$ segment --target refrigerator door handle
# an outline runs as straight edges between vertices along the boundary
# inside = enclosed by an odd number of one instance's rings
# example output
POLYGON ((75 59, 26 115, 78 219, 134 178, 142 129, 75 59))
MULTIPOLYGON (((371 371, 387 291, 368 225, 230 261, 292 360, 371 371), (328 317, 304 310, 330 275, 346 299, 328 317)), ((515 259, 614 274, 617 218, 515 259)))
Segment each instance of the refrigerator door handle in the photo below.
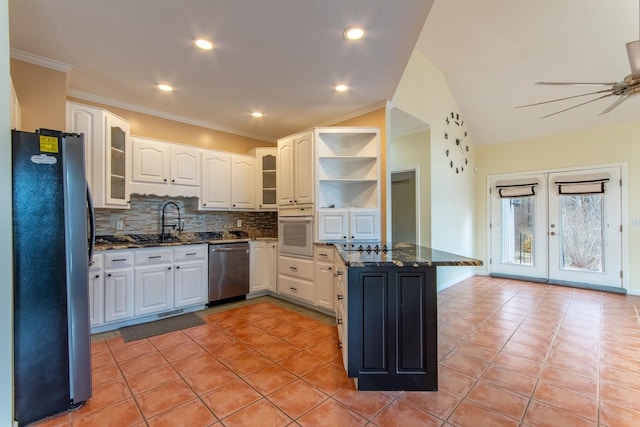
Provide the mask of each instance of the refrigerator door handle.
POLYGON ((92 266, 94 262, 93 260, 93 256, 95 245, 95 214, 93 202, 91 192, 87 182, 87 199, 88 211, 90 223, 90 239, 88 251, 88 262, 89 266, 92 266))

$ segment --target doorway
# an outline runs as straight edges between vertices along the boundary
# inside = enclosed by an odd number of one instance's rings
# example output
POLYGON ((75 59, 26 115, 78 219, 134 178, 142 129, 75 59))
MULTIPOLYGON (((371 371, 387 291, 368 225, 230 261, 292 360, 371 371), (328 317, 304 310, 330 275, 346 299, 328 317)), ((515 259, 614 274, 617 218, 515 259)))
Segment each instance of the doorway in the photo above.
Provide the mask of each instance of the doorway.
POLYGON ((416 244, 420 240, 418 239, 417 216, 417 206, 416 170, 391 172, 392 229, 392 241, 416 244))
POLYGON ((490 222, 491 248, 490 269, 492 275, 526 278, 549 283, 616 291, 622 291, 622 250, 621 167, 604 167, 580 170, 494 177, 490 179, 490 222))

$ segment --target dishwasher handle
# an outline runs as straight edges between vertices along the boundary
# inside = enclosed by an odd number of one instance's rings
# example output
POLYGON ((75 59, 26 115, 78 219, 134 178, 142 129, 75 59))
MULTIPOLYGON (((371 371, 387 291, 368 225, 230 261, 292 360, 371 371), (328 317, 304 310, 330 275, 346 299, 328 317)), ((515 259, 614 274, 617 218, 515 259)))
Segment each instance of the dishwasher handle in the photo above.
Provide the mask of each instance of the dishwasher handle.
POLYGON ((245 253, 249 253, 249 249, 248 247, 230 248, 218 248, 214 247, 209 251, 214 252, 229 252, 244 251, 245 253))

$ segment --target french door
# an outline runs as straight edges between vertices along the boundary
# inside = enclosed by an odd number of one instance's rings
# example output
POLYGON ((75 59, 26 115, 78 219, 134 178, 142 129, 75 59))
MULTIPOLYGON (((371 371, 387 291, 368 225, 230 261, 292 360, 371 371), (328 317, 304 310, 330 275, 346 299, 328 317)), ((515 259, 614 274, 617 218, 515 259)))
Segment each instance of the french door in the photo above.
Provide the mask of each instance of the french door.
POLYGON ((585 170, 496 177, 491 179, 490 221, 491 251, 490 269, 492 274, 534 279, 551 283, 622 288, 622 278, 621 181, 621 172, 619 166, 585 170))

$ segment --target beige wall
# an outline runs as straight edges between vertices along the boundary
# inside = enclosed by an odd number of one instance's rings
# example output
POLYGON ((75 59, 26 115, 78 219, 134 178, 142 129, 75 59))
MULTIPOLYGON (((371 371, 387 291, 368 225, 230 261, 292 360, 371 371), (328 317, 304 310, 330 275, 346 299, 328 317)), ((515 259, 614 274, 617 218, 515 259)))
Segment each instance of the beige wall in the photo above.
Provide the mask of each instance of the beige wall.
POLYGON ((8 0, 0 0, 0 81, 4 82, 0 87, 0 135, 4 135, 0 140, 0 241, 4 242, 0 247, 0 312, 0 426, 12 426, 13 414, 13 298, 12 294, 13 272, 12 245, 12 205, 11 165, 10 120, 10 72, 9 49, 8 12, 8 0))
POLYGON ((130 123, 132 135, 191 145, 202 148, 219 150, 238 153, 247 154, 252 147, 274 147, 276 143, 271 143, 238 135, 197 126, 120 108, 80 99, 69 97, 70 101, 102 108, 116 114, 130 123))
POLYGON ((626 163, 628 174, 626 182, 627 188, 628 205, 623 214, 627 220, 623 225, 628 237, 628 268, 629 291, 640 294, 640 264, 634 261, 640 258, 640 227, 631 227, 631 218, 640 218, 640 177, 640 121, 635 122, 516 142, 478 147, 477 158, 478 171, 476 185, 476 232, 477 238, 476 255, 487 262, 487 179, 488 175, 517 172, 548 170, 613 163, 626 163))
MULTIPOLYGON (((431 187, 429 191, 423 191, 422 197, 431 197, 431 244, 433 248, 466 256, 475 256, 474 234, 475 196, 475 177, 473 170, 476 149, 471 136, 464 141, 472 147, 468 156, 469 164, 465 172, 457 174, 449 166, 449 160, 444 151, 456 149, 453 140, 445 140, 444 133, 448 130, 444 119, 452 112, 460 112, 443 73, 434 66, 423 54, 414 50, 392 101, 395 107, 430 125, 430 163, 431 187)), ((451 285, 473 274, 474 269, 470 267, 439 267, 438 272, 438 287, 451 285)))
POLYGON ((422 131, 416 133, 390 138, 391 152, 391 156, 389 168, 392 171, 398 171, 416 169, 416 187, 420 189, 419 200, 416 200, 419 216, 418 221, 419 225, 420 237, 416 243, 423 246, 431 247, 431 199, 430 195, 431 185, 431 177, 430 173, 431 167, 430 136, 429 131, 422 131))
POLYGON ((335 124, 332 126, 363 126, 376 127, 380 128, 380 170, 381 178, 379 184, 381 192, 381 235, 383 240, 386 240, 386 190, 387 186, 386 181, 386 141, 387 137, 386 122, 386 109, 382 108, 335 124))
POLYGON ((11 59, 11 75, 20 103, 22 114, 22 130, 34 132, 37 128, 46 128, 56 130, 64 130, 66 124, 65 113, 66 73, 14 59, 11 59))

